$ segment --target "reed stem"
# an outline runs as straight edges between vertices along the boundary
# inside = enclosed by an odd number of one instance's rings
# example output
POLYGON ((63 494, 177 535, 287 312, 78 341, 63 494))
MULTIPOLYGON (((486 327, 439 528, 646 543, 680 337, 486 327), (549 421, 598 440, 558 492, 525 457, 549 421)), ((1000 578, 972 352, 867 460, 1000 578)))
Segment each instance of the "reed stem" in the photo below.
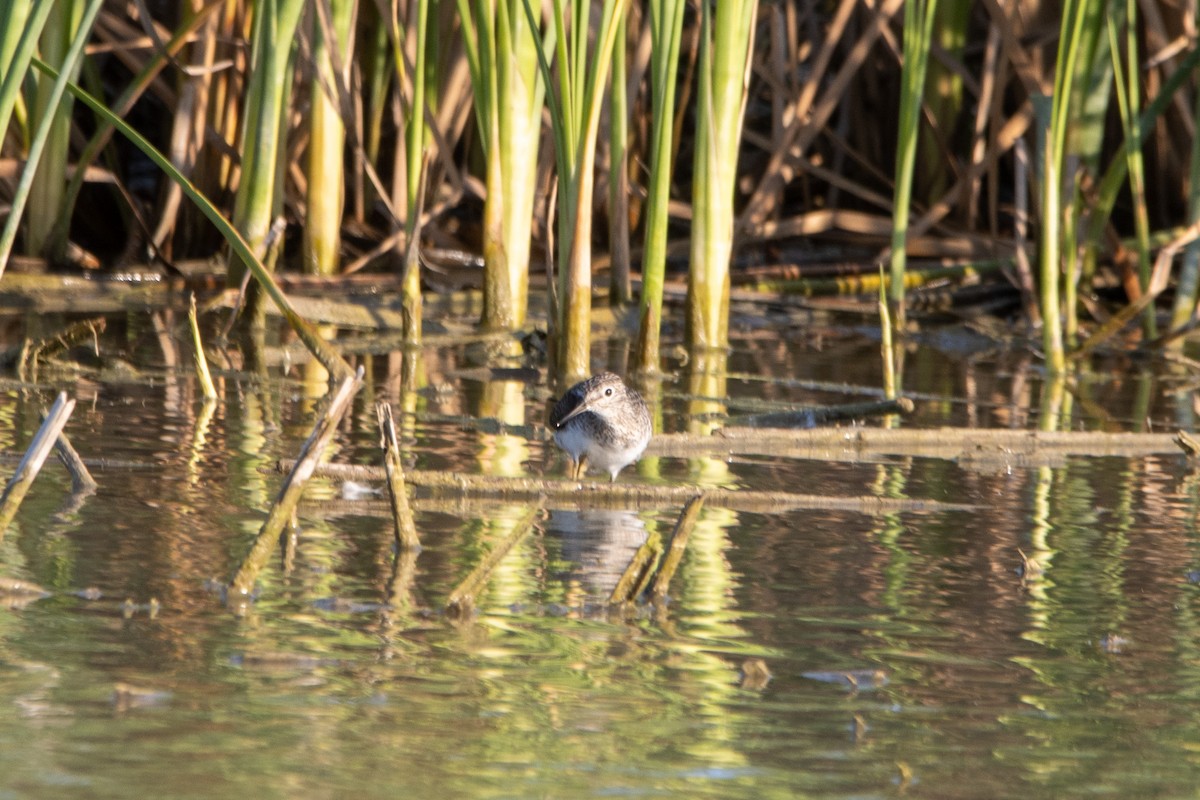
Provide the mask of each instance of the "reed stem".
POLYGON ((341 98, 349 84, 349 74, 353 53, 352 26, 356 10, 356 0, 329 0, 330 19, 328 28, 321 22, 325 14, 313 12, 312 39, 313 78, 311 88, 306 206, 307 213, 303 230, 303 267, 309 274, 332 275, 338 271, 340 260, 340 237, 346 189, 344 171, 345 127, 343 121, 341 98))
POLYGON ((688 309, 688 340, 693 348, 725 348, 728 344, 729 272, 734 230, 734 194, 748 75, 756 0, 723 0, 715 5, 703 2, 693 190, 693 222, 688 309))
POLYGON ((650 0, 648 7, 652 40, 651 61, 652 118, 650 161, 645 220, 645 242, 642 260, 642 288, 640 300, 640 333, 635 352, 635 369, 640 373, 655 374, 660 371, 660 340, 669 220, 668 212, 674 155, 674 113, 682 26, 686 5, 682 0, 650 0))
MULTIPOLYGON (((250 69, 242 116, 241 172, 232 217, 234 225, 269 272, 274 272, 274 251, 266 247, 270 231, 283 206, 282 181, 287 128, 285 121, 289 106, 292 82, 292 62, 298 25, 305 4, 304 0, 264 0, 254 8, 250 69)), ((247 301, 247 323, 255 328, 263 327, 265 310, 263 294, 253 287, 247 301)), ((249 265, 235 254, 227 264, 227 286, 240 286, 249 265)))
POLYGON ((905 280, 907 241, 922 107, 928 61, 937 9, 937 0, 909 0, 905 5, 904 39, 903 47, 904 57, 901 74, 901 90, 895 175, 895 200, 892 223, 889 309, 895 331, 902 331, 906 325, 905 280))

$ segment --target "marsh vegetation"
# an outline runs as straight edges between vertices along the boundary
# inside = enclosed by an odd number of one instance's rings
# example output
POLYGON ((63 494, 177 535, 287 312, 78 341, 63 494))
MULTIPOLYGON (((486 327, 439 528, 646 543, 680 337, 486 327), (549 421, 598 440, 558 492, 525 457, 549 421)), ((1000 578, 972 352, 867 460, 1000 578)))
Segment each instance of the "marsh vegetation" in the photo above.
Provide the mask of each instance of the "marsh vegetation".
POLYGON ((200 0, 186 3, 0 0, 0 448, 10 485, 0 502, 0 709, 0 792, 102 796, 219 794, 496 797, 666 793, 691 797, 1011 796, 1182 795, 1194 791, 1196 642, 1199 616, 1194 325, 1200 277, 1195 9, 1163 3, 819 2, 200 0), (655 432, 642 458, 610 481, 572 480, 544 422, 564 386, 608 368, 643 391, 655 432))
POLYGON ((0 109, 8 206, 0 270, 15 251, 63 268, 170 273, 216 259, 230 287, 253 270, 246 303, 251 324, 260 323, 268 272, 299 270, 335 279, 359 273, 393 277, 402 284, 404 336, 420 340, 422 291, 481 290, 480 325, 489 330, 549 329, 552 374, 567 382, 589 372, 592 303, 639 303, 633 367, 650 376, 662 369, 658 339, 663 325, 681 326, 693 349, 726 347, 731 289, 774 297, 833 293, 870 298, 885 266, 892 325, 904 332, 911 307, 978 308, 1038 329, 1049 369, 1065 375, 1068 356, 1094 349, 1086 336, 1123 307, 1155 345, 1180 345, 1196 305, 1194 114, 1196 54, 1186 13, 1172 6, 1085 2, 1059 7, 965 2, 779 3, 481 2, 198 2, 180 7, 73 1, 4 4, 0 109), (175 170, 160 171, 127 138, 118 118, 140 134, 175 170), (1175 259, 1154 271, 1155 252, 1173 242, 1175 259), (530 286, 545 299, 536 321, 528 317, 530 286), (237 234, 213 228, 214 214, 228 220, 237 234))

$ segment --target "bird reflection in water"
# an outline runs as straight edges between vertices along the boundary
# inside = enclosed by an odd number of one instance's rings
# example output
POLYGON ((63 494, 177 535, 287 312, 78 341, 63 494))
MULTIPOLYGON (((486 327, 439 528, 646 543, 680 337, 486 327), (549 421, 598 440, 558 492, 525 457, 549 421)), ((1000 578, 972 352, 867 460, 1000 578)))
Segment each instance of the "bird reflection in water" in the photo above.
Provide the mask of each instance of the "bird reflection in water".
POLYGON ((568 582, 578 584, 586 596, 577 599, 587 602, 605 602, 638 549, 646 541, 647 533, 644 521, 634 511, 605 509, 567 510, 556 509, 551 511, 546 531, 547 536, 562 536, 562 557, 573 565, 567 574, 568 582))

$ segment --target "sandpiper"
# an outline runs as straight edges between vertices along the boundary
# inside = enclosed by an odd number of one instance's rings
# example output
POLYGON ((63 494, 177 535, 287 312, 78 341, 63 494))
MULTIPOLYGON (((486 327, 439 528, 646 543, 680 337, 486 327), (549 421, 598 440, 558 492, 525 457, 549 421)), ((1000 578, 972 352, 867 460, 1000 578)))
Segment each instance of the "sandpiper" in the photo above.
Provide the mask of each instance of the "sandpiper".
POLYGON ((571 479, 580 479, 589 465, 609 472, 613 482, 622 468, 637 460, 645 450, 652 433, 651 418, 645 402, 638 392, 630 388, 615 373, 603 372, 574 385, 556 404, 549 418, 556 444, 568 454, 571 462, 571 479))

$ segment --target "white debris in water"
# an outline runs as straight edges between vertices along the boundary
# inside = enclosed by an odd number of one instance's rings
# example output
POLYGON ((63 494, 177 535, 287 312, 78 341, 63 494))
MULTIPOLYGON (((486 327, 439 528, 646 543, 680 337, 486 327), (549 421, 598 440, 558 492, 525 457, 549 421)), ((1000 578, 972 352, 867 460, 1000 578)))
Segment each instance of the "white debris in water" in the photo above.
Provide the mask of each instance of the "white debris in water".
POLYGON ((382 489, 380 488, 350 480, 346 480, 342 485, 341 490, 341 497, 346 500, 357 500, 368 499, 382 495, 382 489))

